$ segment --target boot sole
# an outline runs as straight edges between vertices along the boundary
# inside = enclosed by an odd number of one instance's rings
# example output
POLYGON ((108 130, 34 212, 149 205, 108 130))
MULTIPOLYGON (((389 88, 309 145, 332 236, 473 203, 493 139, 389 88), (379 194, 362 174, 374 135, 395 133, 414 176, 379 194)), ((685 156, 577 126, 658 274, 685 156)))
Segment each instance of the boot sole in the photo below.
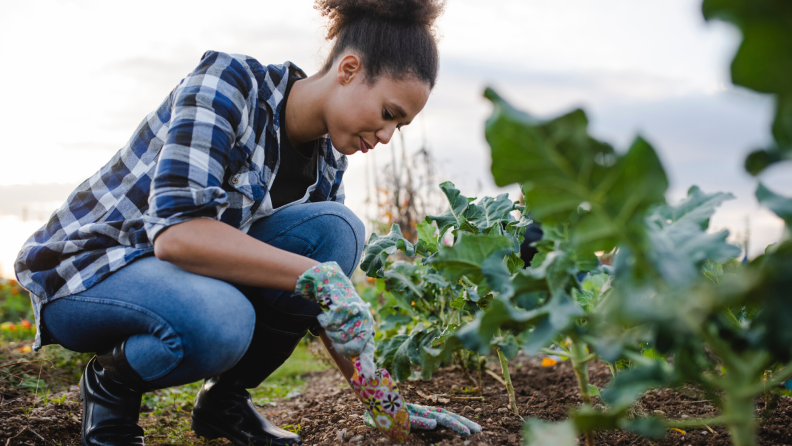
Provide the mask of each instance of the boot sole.
MULTIPOLYGON (((197 436, 206 438, 207 440, 211 440, 219 438, 225 438, 238 446, 250 446, 251 443, 236 438, 221 429, 217 428, 195 419, 195 417, 192 417, 191 428, 197 436)), ((302 446, 303 444, 301 440, 299 443, 291 443, 296 446, 302 446)), ((270 441, 269 445, 273 445, 274 443, 270 441)))

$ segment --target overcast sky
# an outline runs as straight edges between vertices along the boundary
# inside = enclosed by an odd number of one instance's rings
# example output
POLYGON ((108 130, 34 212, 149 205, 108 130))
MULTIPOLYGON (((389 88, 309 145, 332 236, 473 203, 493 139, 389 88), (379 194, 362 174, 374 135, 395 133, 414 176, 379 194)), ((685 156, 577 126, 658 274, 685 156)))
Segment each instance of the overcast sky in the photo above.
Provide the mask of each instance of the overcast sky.
MULTIPOLYGON (((491 109, 480 93, 489 84, 518 106, 540 117, 551 117, 581 106, 588 112, 592 134, 624 150, 638 133, 648 139, 658 150, 671 179, 668 200, 676 203, 693 183, 708 191, 730 191, 738 198, 721 207, 712 224, 741 234, 750 218, 752 256, 781 236, 781 221, 759 208, 753 196, 755 181, 742 172, 742 160, 749 149, 768 143, 772 101, 729 85, 728 64, 740 38, 736 30, 722 23, 706 24, 700 16, 700 0, 489 0, 450 0, 440 23, 441 76, 420 119, 404 131, 408 153, 418 149, 423 137, 440 163, 441 177, 455 182, 468 197, 500 193, 491 180, 489 151, 483 136, 483 124, 491 109)), ((319 68, 328 45, 323 40, 322 22, 309 0, 224 2, 188 1, 140 1, 125 3, 90 0, 43 0, 35 2, 0 2, 0 49, 3 55, 0 83, 4 86, 0 128, 0 275, 12 276, 12 260, 24 240, 43 223, 75 185, 95 172, 124 144, 138 124, 198 62, 206 49, 246 54, 268 64, 290 60, 311 74, 319 68)), ((349 207, 364 216, 366 155, 351 156, 346 179, 349 207)), ((792 178, 788 165, 771 169, 763 179, 778 192, 792 192, 792 178)), ((379 165, 390 157, 387 146, 376 149, 379 165)))

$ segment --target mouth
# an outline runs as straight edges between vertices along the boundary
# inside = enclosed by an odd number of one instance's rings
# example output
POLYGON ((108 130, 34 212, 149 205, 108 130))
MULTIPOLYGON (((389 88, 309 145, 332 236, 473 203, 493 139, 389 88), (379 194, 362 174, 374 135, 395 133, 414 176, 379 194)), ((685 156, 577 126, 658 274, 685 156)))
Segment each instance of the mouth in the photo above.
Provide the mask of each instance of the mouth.
POLYGON ((374 148, 369 144, 361 137, 359 137, 360 139, 360 152, 365 153, 374 148))

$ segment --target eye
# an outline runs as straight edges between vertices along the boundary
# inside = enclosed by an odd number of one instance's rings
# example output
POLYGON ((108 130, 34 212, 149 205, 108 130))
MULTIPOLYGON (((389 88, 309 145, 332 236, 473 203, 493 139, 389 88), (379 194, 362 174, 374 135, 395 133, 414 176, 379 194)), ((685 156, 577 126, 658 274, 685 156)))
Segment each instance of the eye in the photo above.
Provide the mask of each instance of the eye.
POLYGON ((386 108, 383 108, 383 119, 387 120, 391 120, 395 118, 394 117, 392 113, 386 108))

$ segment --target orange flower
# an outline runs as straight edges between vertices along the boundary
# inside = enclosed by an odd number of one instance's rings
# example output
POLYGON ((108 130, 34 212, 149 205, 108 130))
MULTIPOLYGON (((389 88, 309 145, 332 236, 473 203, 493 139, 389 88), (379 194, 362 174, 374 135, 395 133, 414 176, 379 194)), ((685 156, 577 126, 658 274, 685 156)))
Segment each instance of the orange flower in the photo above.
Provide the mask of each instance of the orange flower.
POLYGON ((558 362, 552 358, 546 357, 544 359, 543 357, 542 363, 541 363, 543 367, 548 367, 556 365, 558 362))
POLYGON ((12 287, 11 290, 11 294, 14 295, 18 295, 19 293, 20 292, 18 287, 12 287))
POLYGON ((9 331, 14 331, 16 330, 16 326, 14 323, 10 322, 5 322, 1 324, 0 325, 0 330, 9 331))
POLYGON ((30 329, 32 325, 31 324, 27 319, 23 319, 20 323, 25 329, 30 329))

